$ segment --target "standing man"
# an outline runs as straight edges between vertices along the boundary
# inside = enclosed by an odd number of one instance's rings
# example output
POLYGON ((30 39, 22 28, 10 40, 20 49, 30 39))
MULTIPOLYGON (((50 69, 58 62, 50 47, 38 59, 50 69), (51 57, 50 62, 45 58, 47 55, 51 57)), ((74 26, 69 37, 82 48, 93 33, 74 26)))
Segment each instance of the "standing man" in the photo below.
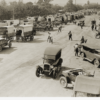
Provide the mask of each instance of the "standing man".
POLYGON ((94 30, 94 25, 93 23, 91 27, 92 31, 94 30))
POLYGON ((62 26, 60 25, 59 29, 58 27, 58 32, 61 32, 62 30, 62 26))
POLYGON ((81 43, 84 43, 85 41, 84 36, 82 36, 81 43))
POLYGON ((72 42, 72 35, 71 31, 68 33, 69 37, 69 41, 71 39, 72 42))
POLYGON ((78 44, 75 44, 74 48, 75 54, 75 56, 78 56, 78 44))
POLYGON ((83 24, 81 23, 80 27, 81 25, 81 29, 83 29, 83 24))
POLYGON ((52 34, 48 32, 49 35, 47 39, 47 43, 49 40, 49 44, 50 42, 51 37, 50 34, 52 34))
POLYGON ((95 30, 97 30, 97 25, 95 25, 95 30))

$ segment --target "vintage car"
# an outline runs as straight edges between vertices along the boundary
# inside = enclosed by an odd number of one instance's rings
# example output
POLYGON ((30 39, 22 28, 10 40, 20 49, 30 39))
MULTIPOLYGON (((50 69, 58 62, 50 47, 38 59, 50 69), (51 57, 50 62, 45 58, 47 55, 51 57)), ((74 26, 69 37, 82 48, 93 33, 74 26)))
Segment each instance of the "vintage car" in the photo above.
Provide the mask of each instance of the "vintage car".
POLYGON ((100 64, 100 47, 95 45, 94 43, 94 45, 92 44, 83 43, 82 45, 81 43, 81 56, 83 60, 86 58, 91 60, 94 64, 96 68, 98 68, 100 64))
POLYGON ((43 61, 43 65, 39 66, 41 65, 37 66, 36 71, 36 76, 39 77, 44 74, 45 75, 49 76, 53 76, 53 78, 56 78, 61 69, 62 64, 63 60, 61 57, 61 48, 57 47, 50 47, 46 48, 46 49, 44 53, 43 61))
POLYGON ((76 79, 74 87, 74 92, 73 96, 76 97, 100 97, 100 78, 91 77, 83 76, 78 76, 76 79))
POLYGON ((0 53, 2 51, 3 47, 8 46, 10 49, 12 45, 12 44, 11 40, 7 40, 6 38, 0 38, 0 53))
POLYGON ((0 27, 0 36, 1 38, 5 38, 10 40, 14 38, 15 34, 15 31, 13 26, 4 26, 0 27))
POLYGON ((84 26, 85 25, 84 21, 79 21, 78 26, 82 26, 80 25, 84 26))
POLYGON ((31 42, 32 40, 33 42, 34 36, 33 26, 31 25, 21 25, 17 27, 16 34, 16 41, 20 40, 20 37, 22 41, 27 41, 29 38, 31 42))
POLYGON ((53 24, 46 21, 42 21, 42 22, 35 23, 34 28, 35 30, 40 31, 53 31, 53 24))
POLYGON ((60 83, 62 87, 66 88, 68 85, 69 84, 71 84, 75 82, 77 76, 80 75, 84 74, 84 72, 82 68, 76 68, 78 69, 73 69, 62 71, 62 72, 60 76, 60 83))
POLYGON ((64 15, 57 16, 54 21, 53 24, 56 26, 61 24, 65 24, 65 26, 68 22, 67 16, 63 14, 64 15))

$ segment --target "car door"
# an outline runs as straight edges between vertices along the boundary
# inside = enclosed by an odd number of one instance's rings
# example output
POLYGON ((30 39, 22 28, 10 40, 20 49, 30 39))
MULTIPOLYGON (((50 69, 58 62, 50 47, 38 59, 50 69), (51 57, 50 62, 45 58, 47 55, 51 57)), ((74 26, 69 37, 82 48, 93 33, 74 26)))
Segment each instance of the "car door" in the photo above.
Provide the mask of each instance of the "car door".
POLYGON ((88 58, 91 60, 95 59, 94 58, 94 51, 96 50, 92 49, 89 48, 88 53, 88 58))
POLYGON ((84 46, 81 48, 81 50, 84 54, 85 52, 86 58, 88 58, 89 54, 89 48, 84 46))

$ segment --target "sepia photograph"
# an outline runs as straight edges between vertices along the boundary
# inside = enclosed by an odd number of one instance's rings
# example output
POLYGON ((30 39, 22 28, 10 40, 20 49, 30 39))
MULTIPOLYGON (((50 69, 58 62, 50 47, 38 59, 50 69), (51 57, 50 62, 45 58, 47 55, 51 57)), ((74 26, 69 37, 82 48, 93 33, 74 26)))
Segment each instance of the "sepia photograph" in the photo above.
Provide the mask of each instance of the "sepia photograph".
POLYGON ((0 0, 0 97, 30 97, 34 98, 35 97, 65 97, 65 99, 68 97, 72 98, 79 97, 100 97, 100 0, 0 0))

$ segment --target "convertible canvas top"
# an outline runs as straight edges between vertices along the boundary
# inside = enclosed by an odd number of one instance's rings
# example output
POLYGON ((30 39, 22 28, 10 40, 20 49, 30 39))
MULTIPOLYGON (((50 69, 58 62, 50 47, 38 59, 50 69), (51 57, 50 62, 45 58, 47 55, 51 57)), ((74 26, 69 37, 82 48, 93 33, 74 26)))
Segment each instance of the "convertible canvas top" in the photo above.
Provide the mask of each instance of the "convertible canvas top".
POLYGON ((3 26, 1 27, 0 28, 0 32, 4 31, 2 32, 8 32, 8 35, 10 33, 14 33, 14 26, 3 26))
POLYGON ((80 45, 83 46, 88 47, 92 49, 100 50, 100 47, 94 44, 83 43, 83 44, 80 45))
POLYGON ((22 30, 25 32, 27 32, 32 31, 33 27, 32 25, 21 25, 17 27, 17 30, 21 29, 22 30))
POLYGON ((46 48, 46 49, 44 53, 44 59, 48 59, 55 60, 59 59, 61 56, 61 48, 57 47, 50 47, 46 48))
POLYGON ((74 89, 74 91, 81 92, 90 93, 88 94, 93 94, 97 95, 100 94, 100 79, 98 78, 91 77, 83 76, 78 76, 76 79, 74 89))
POLYGON ((46 55, 52 55, 50 56, 54 55, 53 56, 58 54, 61 50, 61 48, 57 47, 50 47, 46 48, 46 49, 44 53, 46 55))

